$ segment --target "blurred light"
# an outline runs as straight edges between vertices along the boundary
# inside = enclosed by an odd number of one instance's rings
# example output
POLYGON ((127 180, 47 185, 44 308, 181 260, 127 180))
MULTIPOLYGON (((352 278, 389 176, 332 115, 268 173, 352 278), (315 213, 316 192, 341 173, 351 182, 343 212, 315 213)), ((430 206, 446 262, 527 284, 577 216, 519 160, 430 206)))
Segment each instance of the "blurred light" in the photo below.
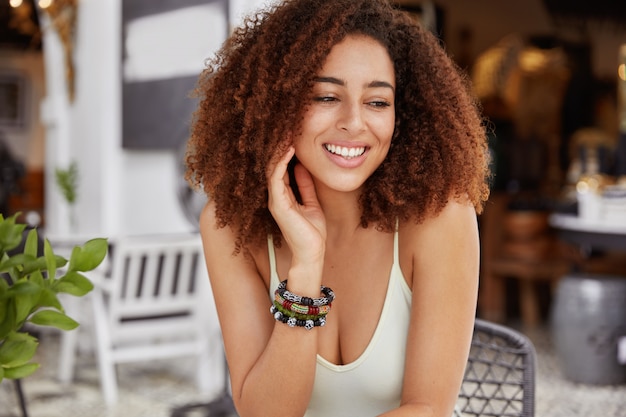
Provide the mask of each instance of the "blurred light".
POLYGON ((578 181, 576 185, 576 189, 578 193, 585 193, 589 192, 589 188, 590 188, 588 183, 584 181, 578 181))
POLYGON ((535 48, 529 48, 521 52, 519 59, 519 63, 521 68, 526 71, 531 72, 540 70, 547 65, 548 61, 547 54, 540 50, 535 48))
POLYGON ((620 64, 618 67, 618 75, 621 80, 626 81, 626 64, 620 64))
POLYGON ((51 5, 53 0, 39 0, 38 3, 39 7, 43 9, 47 8, 51 5))
POLYGON ((37 211, 31 210, 27 212, 25 216, 25 220, 27 224, 33 227, 37 227, 40 226, 41 222, 41 216, 37 211))
POLYGON ((10 0, 9 3, 11 7, 16 8, 22 5, 23 1, 24 0, 10 0))

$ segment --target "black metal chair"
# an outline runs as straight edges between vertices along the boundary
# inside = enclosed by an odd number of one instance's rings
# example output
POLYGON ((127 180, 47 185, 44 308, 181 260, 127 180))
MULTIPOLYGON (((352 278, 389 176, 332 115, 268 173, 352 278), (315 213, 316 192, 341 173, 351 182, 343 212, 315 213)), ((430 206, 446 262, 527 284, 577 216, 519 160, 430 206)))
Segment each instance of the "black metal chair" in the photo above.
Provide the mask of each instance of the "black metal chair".
POLYGON ((457 405, 463 416, 488 417, 533 417, 535 401, 535 368, 536 354, 533 343, 523 334, 511 328, 476 318, 471 349, 457 405))

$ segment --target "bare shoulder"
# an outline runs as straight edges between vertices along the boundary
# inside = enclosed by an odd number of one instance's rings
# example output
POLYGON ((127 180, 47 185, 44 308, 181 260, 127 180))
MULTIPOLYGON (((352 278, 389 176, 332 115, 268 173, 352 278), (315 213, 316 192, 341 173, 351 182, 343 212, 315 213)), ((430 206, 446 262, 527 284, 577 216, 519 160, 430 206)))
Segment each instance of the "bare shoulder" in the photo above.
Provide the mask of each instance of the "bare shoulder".
POLYGON ((438 242, 445 243, 456 237, 477 232, 477 217, 476 212, 471 203, 464 201, 450 200, 443 210, 435 216, 426 219, 420 223, 411 220, 400 223, 399 231, 402 241, 410 246, 413 244, 427 243, 432 244, 438 242))
MULTIPOLYGON (((237 254, 235 252, 236 234, 230 226, 220 227, 216 214, 214 202, 209 201, 200 214, 200 231, 202 238, 206 260, 210 270, 227 270, 236 267, 243 267, 251 272, 265 271, 268 267, 266 258, 267 248, 256 247, 252 248, 248 248, 248 253, 244 255, 244 250, 237 254)), ((213 275, 218 277, 223 274, 217 273, 213 275)))
POLYGON ((209 200, 202 210, 200 214, 199 222, 200 226, 200 231, 202 235, 212 235, 218 231, 217 222, 217 218, 215 208, 215 203, 211 200, 209 200))
POLYGON ((231 226, 220 226, 216 213, 215 203, 210 200, 205 206, 202 211, 199 218, 200 232, 204 243, 205 249, 216 250, 223 253, 227 251, 234 255, 236 235, 231 226))
POLYGON ((419 224, 412 220, 402 222, 399 226, 399 243, 401 267, 410 287, 412 287, 412 280, 419 270, 427 269, 432 272, 444 266, 446 262, 453 262, 456 266, 465 261, 474 261, 478 250, 478 228, 476 211, 471 203, 465 201, 452 200, 435 216, 428 218, 419 224))

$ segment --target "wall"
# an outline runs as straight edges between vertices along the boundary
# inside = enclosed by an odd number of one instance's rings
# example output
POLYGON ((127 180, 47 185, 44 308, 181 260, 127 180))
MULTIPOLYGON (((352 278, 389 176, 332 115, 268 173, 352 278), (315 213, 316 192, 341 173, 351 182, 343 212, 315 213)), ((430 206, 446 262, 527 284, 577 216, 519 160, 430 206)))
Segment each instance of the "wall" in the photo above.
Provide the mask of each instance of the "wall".
MULTIPOLYGON (((13 154, 27 165, 27 169, 37 171, 45 170, 46 229, 50 235, 69 233, 68 210, 54 183, 54 168, 66 168, 72 160, 78 160, 81 179, 77 212, 79 234, 112 236, 122 234, 167 233, 190 230, 190 225, 181 211, 176 195, 179 157, 174 151, 128 151, 121 148, 120 88, 121 84, 121 0, 81 0, 79 9, 77 41, 75 52, 77 97, 74 103, 69 103, 61 43, 53 30, 44 30, 49 24, 45 15, 41 15, 44 32, 45 55, 38 51, 0 49, 0 69, 23 72, 27 78, 27 124, 25 129, 3 129, 3 135, 13 154)), ((243 16, 271 1, 260 0, 229 0, 230 26, 238 24, 243 16)), ((198 63, 198 73, 203 63, 198 63)))
MULTIPOLYGON (((54 31, 45 31, 44 44, 46 64, 46 81, 50 88, 42 106, 47 133, 46 162, 48 189, 46 196, 46 216, 48 233, 62 235, 70 232, 67 209, 53 183, 55 167, 65 167, 73 160, 78 161, 80 174, 79 197, 76 213, 78 229, 71 232, 84 236, 101 235, 106 236, 172 233, 184 232, 194 229, 186 219, 178 201, 176 191, 178 172, 177 152, 173 150, 150 150, 132 151, 122 148, 121 127, 121 0, 102 1, 94 0, 80 1, 75 49, 76 85, 76 97, 73 103, 68 102, 62 47, 54 31)), ((198 73, 203 65, 198 62, 198 73)))
MULTIPOLYGON (((179 156, 176 150, 130 150, 122 148, 121 125, 121 67, 122 47, 121 0, 82 0, 79 4, 78 24, 75 51, 76 81, 76 100, 72 103, 68 102, 63 63, 63 53, 59 39, 53 31, 46 31, 44 35, 46 70, 46 82, 50 87, 47 95, 42 104, 44 122, 46 126, 46 170, 47 174, 46 209, 47 228, 50 234, 67 234, 70 230, 68 211, 53 183, 55 167, 65 167, 73 160, 78 161, 80 174, 79 197, 77 208, 77 229, 72 232, 87 236, 97 235, 110 237, 127 234, 132 235, 186 232, 194 228, 187 220, 178 201, 176 188, 179 184, 179 156)), ((238 24, 240 17, 265 3, 258 0, 234 0, 229 4, 231 25, 238 24)), ((205 56, 197 64, 199 74, 205 56)), ((221 39, 210 43, 219 46, 221 39)))

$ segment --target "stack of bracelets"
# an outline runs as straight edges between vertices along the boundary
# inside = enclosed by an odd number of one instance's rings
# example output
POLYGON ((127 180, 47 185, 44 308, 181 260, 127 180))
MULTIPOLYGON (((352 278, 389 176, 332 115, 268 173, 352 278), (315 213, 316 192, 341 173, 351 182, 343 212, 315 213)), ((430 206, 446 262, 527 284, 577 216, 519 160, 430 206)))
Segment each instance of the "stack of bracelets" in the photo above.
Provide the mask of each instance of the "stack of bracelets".
POLYGON ((290 292, 286 289, 287 280, 280 283, 275 292, 275 298, 270 310, 276 320, 285 323, 291 327, 303 327, 308 330, 317 327, 325 326, 326 320, 326 316, 330 310, 332 302, 335 296, 332 290, 326 286, 321 286, 321 292, 323 296, 319 298, 311 298, 297 295, 290 292))

